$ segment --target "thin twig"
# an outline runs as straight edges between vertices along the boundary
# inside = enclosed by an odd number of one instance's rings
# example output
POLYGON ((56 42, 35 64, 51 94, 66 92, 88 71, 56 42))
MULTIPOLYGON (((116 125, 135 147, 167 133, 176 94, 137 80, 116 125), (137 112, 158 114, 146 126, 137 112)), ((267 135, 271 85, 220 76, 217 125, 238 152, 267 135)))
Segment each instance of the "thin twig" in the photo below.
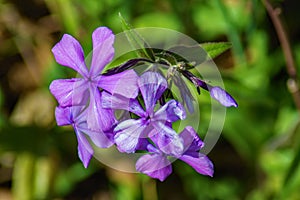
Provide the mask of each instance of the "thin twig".
POLYGON ((263 0, 263 2, 272 21, 282 48, 286 63, 287 72, 289 76, 289 79, 287 83, 289 90, 293 97, 294 102, 297 108, 298 112, 300 112, 300 92, 297 77, 297 71, 296 69, 294 60, 289 42, 285 30, 279 17, 280 11, 279 9, 274 9, 272 5, 270 4, 269 0, 263 0))

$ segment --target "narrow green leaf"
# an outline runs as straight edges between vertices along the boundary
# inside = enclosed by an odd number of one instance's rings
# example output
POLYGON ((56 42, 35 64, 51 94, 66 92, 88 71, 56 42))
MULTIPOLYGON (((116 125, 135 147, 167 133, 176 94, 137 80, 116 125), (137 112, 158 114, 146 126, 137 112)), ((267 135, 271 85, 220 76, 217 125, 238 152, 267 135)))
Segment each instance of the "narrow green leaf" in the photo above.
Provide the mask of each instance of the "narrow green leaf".
POLYGON ((207 52, 208 56, 212 59, 216 57, 221 54, 227 50, 232 46, 230 42, 214 42, 210 43, 203 43, 199 45, 207 52))
POLYGON ((132 28, 130 24, 126 22, 126 20, 122 17, 121 13, 119 13, 119 17, 121 20, 122 25, 125 33, 129 42, 136 51, 136 52, 139 57, 143 57, 151 59, 153 62, 155 59, 155 57, 153 52, 150 47, 144 39, 132 28))

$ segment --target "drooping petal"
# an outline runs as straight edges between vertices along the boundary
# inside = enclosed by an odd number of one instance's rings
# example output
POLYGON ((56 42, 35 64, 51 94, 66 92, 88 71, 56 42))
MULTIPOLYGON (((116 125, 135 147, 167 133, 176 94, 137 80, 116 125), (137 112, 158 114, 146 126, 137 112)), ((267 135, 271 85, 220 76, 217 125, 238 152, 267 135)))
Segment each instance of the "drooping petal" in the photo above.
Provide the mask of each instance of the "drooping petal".
POLYGON ((170 127, 160 122, 156 122, 151 125, 155 128, 156 132, 152 131, 150 136, 149 134, 149 136, 159 149, 159 150, 168 155, 171 155, 175 157, 178 157, 182 155, 184 149, 183 144, 182 138, 180 138, 178 134, 170 127))
POLYGON ((205 175, 211 176, 212 178, 214 170, 212 162, 204 155, 200 154, 199 155, 198 157, 194 157, 186 155, 181 156, 179 159, 185 162, 195 169, 198 173, 205 175))
POLYGON ((112 132, 104 132, 101 130, 95 130, 89 129, 87 123, 87 119, 88 109, 84 109, 87 107, 85 106, 71 106, 73 107, 68 107, 74 119, 73 121, 75 121, 74 123, 76 126, 78 131, 85 134, 89 136, 91 140, 95 145, 99 147, 104 148, 110 147, 113 143, 113 139, 112 132))
POLYGON ((89 136, 92 142, 97 146, 101 148, 107 148, 113 145, 114 144, 113 141, 112 134, 106 133, 103 132, 99 130, 97 131, 92 130, 88 128, 86 123, 82 123, 80 126, 80 130, 84 133, 89 136))
POLYGON ((111 30, 106 27, 100 27, 93 31, 92 37, 93 45, 92 60, 89 75, 90 73, 90 77, 94 77, 99 76, 105 66, 111 61, 114 55, 114 49, 113 45, 114 41, 114 35, 111 30))
POLYGON ((115 129, 114 130, 116 133, 114 139, 119 151, 129 153, 133 153, 137 149, 139 142, 140 139, 144 138, 144 137, 143 133, 145 129, 145 124, 144 126, 143 120, 138 120, 130 119, 124 121, 117 125, 115 129))
POLYGON ((166 121, 170 122, 174 122, 178 120, 182 120, 185 119, 186 115, 184 108, 180 103, 174 100, 170 100, 156 112, 155 113, 153 119, 154 120, 166 121))
POLYGON ((186 105, 187 108, 190 113, 194 113, 194 103, 193 105, 194 98, 190 96, 189 96, 187 92, 183 93, 181 93, 181 96, 183 100, 183 104, 186 105))
POLYGON ((145 112, 139 103, 136 99, 129 99, 123 96, 116 94, 117 95, 112 95, 104 91, 103 93, 102 91, 102 107, 104 108, 117 109, 126 110, 136 114, 141 117, 145 116, 146 114, 145 112))
POLYGON ((217 86, 215 87, 213 87, 209 89, 211 97, 212 97, 218 101, 223 105, 227 107, 233 106, 234 107, 238 107, 238 105, 236 101, 235 101, 233 97, 224 90, 221 88, 217 86))
POLYGON ((195 100, 189 89, 187 85, 177 71, 173 77, 174 84, 176 85, 180 92, 180 97, 181 95, 183 105, 185 105, 190 113, 192 113, 194 112, 194 108, 193 101, 195 101, 195 100))
POLYGON ((86 103, 89 97, 87 87, 88 89, 88 85, 85 80, 84 80, 80 78, 74 78, 70 79, 61 79, 52 81, 52 82, 49 87, 50 91, 56 99, 60 105, 60 106, 65 107, 75 105, 81 105, 86 103))
POLYGON ((77 136, 78 144, 78 155, 83 164, 86 169, 88 165, 92 156, 94 151, 93 150, 87 139, 84 134, 79 131, 75 126, 74 128, 77 136))
POLYGON ((134 98, 138 95, 139 89, 137 83, 138 78, 139 78, 134 70, 130 70, 112 75, 106 76, 100 76, 98 82, 98 86, 103 89, 109 92, 109 93, 113 95, 118 94, 125 97, 130 98, 134 98))
POLYGON ((163 93, 167 88, 167 82, 163 76, 158 73, 154 72, 145 72, 145 73, 141 75, 140 79, 138 81, 138 85, 142 94, 145 104, 146 110, 148 114, 153 113, 154 107, 157 101, 161 96, 163 93))
POLYGON ((73 69, 82 75, 82 76, 87 77, 88 72, 84 60, 84 53, 82 48, 80 44, 75 38, 68 34, 64 34, 62 38, 52 49, 55 59, 59 64, 73 69))
POLYGON ((159 179, 160 181, 164 181, 172 172, 172 166, 169 160, 164 156, 160 154, 146 154, 148 155, 144 155, 137 160, 136 165, 136 170, 149 176, 153 178, 159 179))
POLYGON ((184 154, 187 154, 194 157, 198 156, 198 153, 200 149, 204 146, 204 142, 200 139, 198 135, 193 128, 194 127, 188 126, 180 133, 179 137, 180 136, 183 140, 184 148, 184 154))
POLYGON ((97 130, 106 131, 110 130, 115 123, 116 121, 113 111, 110 109, 102 108, 101 104, 102 104, 101 94, 97 87, 92 87, 94 88, 90 88, 90 103, 87 109, 87 121, 88 127, 89 129, 97 131, 97 130))

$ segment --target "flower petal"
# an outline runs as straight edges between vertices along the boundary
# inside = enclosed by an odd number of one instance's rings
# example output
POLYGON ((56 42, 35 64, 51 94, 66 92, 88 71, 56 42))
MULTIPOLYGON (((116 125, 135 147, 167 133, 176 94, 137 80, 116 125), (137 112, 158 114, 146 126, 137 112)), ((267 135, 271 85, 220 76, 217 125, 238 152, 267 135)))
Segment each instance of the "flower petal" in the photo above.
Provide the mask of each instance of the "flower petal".
POLYGON ((88 107, 87 120, 88 128, 92 130, 99 131, 97 130, 104 131, 104 132, 110 130, 115 123, 116 121, 113 111, 110 109, 106 109, 101 106, 102 103, 101 94, 97 87, 93 87, 91 88, 90 89, 90 103, 88 107))
POLYGON ((193 128, 194 127, 188 126, 180 133, 179 137, 180 136, 183 140, 184 148, 185 153, 183 154, 187 154, 194 157, 198 156, 198 153, 200 149, 204 146, 204 142, 200 139, 198 135, 193 128))
POLYGON ((211 97, 212 97, 218 101, 223 105, 227 107, 234 106, 234 107, 238 107, 238 105, 236 101, 235 101, 233 97, 224 90, 221 88, 217 86, 215 87, 213 87, 209 89, 211 97))
POLYGON ((183 143, 182 138, 180 138, 178 134, 170 127, 160 122, 154 122, 156 123, 152 123, 152 126, 156 129, 156 133, 152 131, 150 136, 149 134, 149 136, 159 149, 161 151, 168 155, 171 155, 175 157, 181 156, 183 152, 183 143))
POLYGON ((68 34, 64 34, 62 38, 52 49, 52 51, 57 62, 61 65, 72 68, 83 76, 86 77, 88 73, 87 68, 84 61, 84 53, 82 48, 80 44, 75 38, 68 34))
POLYGON ((93 46, 92 59, 91 66, 89 74, 90 74, 90 77, 94 77, 99 76, 105 66, 111 61, 114 55, 114 49, 113 45, 114 41, 114 35, 111 30, 106 27, 99 27, 93 32, 92 36, 93 46))
POLYGON ((60 105, 60 106, 65 107, 75 105, 82 105, 86 103, 89 97, 87 88, 88 84, 83 79, 79 78, 75 78, 71 79, 61 79, 52 81, 52 82, 49 87, 50 91, 56 99, 60 105))
POLYGON ((89 142, 86 138, 84 134, 83 134, 76 128, 75 127, 76 136, 77 134, 78 146, 78 155, 83 164, 86 169, 88 165, 92 156, 94 151, 89 143, 89 142))
POLYGON ((134 153, 139 144, 139 140, 143 138, 143 133, 145 129, 145 125, 144 125, 142 120, 138 120, 130 119, 122 122, 118 124, 114 130, 116 133, 114 139, 119 151, 129 153, 134 153))
POLYGON ((205 175, 207 175, 212 177, 214 171, 212 162, 205 156, 201 154, 199 154, 198 157, 194 157, 186 155, 181 156, 179 159, 185 162, 195 169, 198 173, 205 175))
POLYGON ((139 102, 135 99, 129 99, 123 96, 119 95, 111 95, 108 93, 104 91, 103 93, 102 91, 102 107, 105 108, 117 109, 126 110, 136 114, 141 117, 145 116, 146 114, 142 107, 140 106, 139 102))
POLYGON ((180 97, 181 95, 183 105, 185 105, 190 113, 192 113, 194 112, 194 108, 193 101, 195 101, 195 100, 189 89, 187 85, 177 71, 173 77, 174 84, 176 85, 180 92, 180 97))
POLYGON ((164 156, 160 154, 148 154, 139 158, 136 163, 136 170, 149 176, 153 178, 159 179, 160 181, 164 181, 172 172, 172 166, 168 159, 164 156))
POLYGON ((106 76, 100 76, 98 83, 98 86, 103 89, 107 91, 111 94, 113 95, 118 94, 125 97, 130 98, 134 98, 138 95, 139 89, 137 83, 138 78, 139 78, 134 70, 130 70, 112 75, 106 76))
POLYGON ((81 123, 80 126, 80 130, 84 133, 89 136, 92 142, 98 147, 103 148, 107 148, 113 145, 113 139, 112 134, 106 133, 103 132, 99 130, 97 131, 92 130, 87 127, 87 123, 81 123))
POLYGON ((55 115, 56 121, 58 126, 62 126, 69 125, 73 123, 71 117, 70 107, 56 107, 55 111, 55 115))
POLYGON ((167 88, 167 82, 163 76, 158 73, 154 72, 145 72, 145 73, 141 75, 140 79, 138 81, 138 85, 142 94, 145 104, 146 110, 148 114, 153 113, 154 107, 157 101, 161 96, 163 93, 167 88))
POLYGON ((85 111, 84 112, 85 106, 77 106, 65 107, 57 106, 55 110, 55 115, 58 126, 62 126, 74 124, 80 124, 85 121, 86 121, 85 111))
POLYGON ((156 112, 155 113, 153 119, 154 120, 166 121, 170 122, 174 122, 178 120, 182 120, 185 119, 186 115, 184 108, 180 103, 174 100, 170 100, 156 112))

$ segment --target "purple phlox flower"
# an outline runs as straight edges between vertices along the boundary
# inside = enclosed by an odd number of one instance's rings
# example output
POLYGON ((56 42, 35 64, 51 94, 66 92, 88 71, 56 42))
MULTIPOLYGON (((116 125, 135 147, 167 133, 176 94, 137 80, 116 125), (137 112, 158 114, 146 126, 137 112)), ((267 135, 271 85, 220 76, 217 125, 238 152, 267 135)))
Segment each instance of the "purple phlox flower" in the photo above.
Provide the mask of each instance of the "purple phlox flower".
POLYGON ((113 144, 112 140, 112 136, 110 133, 106 133, 89 129, 87 125, 86 118, 86 111, 85 106, 74 106, 70 107, 57 107, 55 111, 55 115, 58 126, 62 126, 71 125, 76 133, 78 144, 78 155, 83 164, 86 169, 92 156, 94 152, 92 147, 88 139, 88 137, 93 141, 96 146, 103 148, 109 147, 113 144))
POLYGON ((92 36, 93 48, 90 68, 88 69, 85 62, 83 49, 77 40, 70 35, 64 34, 60 42, 59 42, 53 47, 52 51, 57 62, 62 65, 73 69, 80 74, 81 77, 77 78, 55 80, 51 83, 50 88, 51 93, 55 96, 61 107, 65 107, 77 105, 85 105, 89 104, 87 114, 86 113, 88 128, 95 130, 109 130, 116 121, 111 110, 102 108, 101 105, 101 92, 99 88, 109 92, 112 94, 118 94, 130 98, 136 97, 138 93, 138 89, 136 81, 138 77, 134 71, 130 70, 109 76, 102 76, 101 73, 106 65, 113 59, 114 53, 113 42, 114 44, 114 35, 111 30, 105 27, 99 27, 93 32, 92 36))
MULTIPOLYGON (((172 172, 172 167, 170 157, 174 159, 179 159, 190 165, 192 167, 199 173, 204 175, 213 176, 214 171, 212 162, 210 161, 208 157, 198 152, 202 148, 204 144, 191 126, 187 126, 181 133, 179 136, 183 142, 184 148, 180 155, 174 156, 174 155, 163 152, 159 149, 149 143, 146 149, 151 153, 142 156, 137 160, 136 165, 136 170, 147 175, 153 178, 159 179, 160 181, 164 181, 172 172)), ((154 144, 156 142, 154 138, 154 144)))
MULTIPOLYGON (((195 76, 190 72, 186 70, 182 72, 183 75, 194 84, 197 88, 197 89, 200 87, 210 92, 210 96, 226 107, 232 107, 230 106, 237 107, 238 107, 238 105, 234 98, 228 93, 223 89, 218 86, 212 86, 195 76)), ((197 91, 200 92, 200 90, 197 91)))
POLYGON ((138 80, 138 85, 144 101, 144 109, 136 99, 130 99, 122 98, 117 95, 110 95, 107 93, 103 93, 103 107, 108 108, 127 110, 135 114, 140 118, 136 119, 128 119, 121 122, 114 128, 115 135, 114 140, 120 152, 133 153, 136 149, 142 139, 149 137, 149 132, 152 135, 157 135, 159 148, 174 154, 182 151, 183 146, 181 141, 176 132, 167 125, 180 119, 184 119, 186 115, 183 106, 178 102, 174 100, 171 100, 167 102, 162 106, 156 110, 157 102, 167 88, 167 83, 164 77, 162 77, 159 73, 153 72, 145 72, 138 80), (172 149, 168 149, 168 145, 164 141, 165 137, 169 138, 169 142, 174 144, 172 149))

